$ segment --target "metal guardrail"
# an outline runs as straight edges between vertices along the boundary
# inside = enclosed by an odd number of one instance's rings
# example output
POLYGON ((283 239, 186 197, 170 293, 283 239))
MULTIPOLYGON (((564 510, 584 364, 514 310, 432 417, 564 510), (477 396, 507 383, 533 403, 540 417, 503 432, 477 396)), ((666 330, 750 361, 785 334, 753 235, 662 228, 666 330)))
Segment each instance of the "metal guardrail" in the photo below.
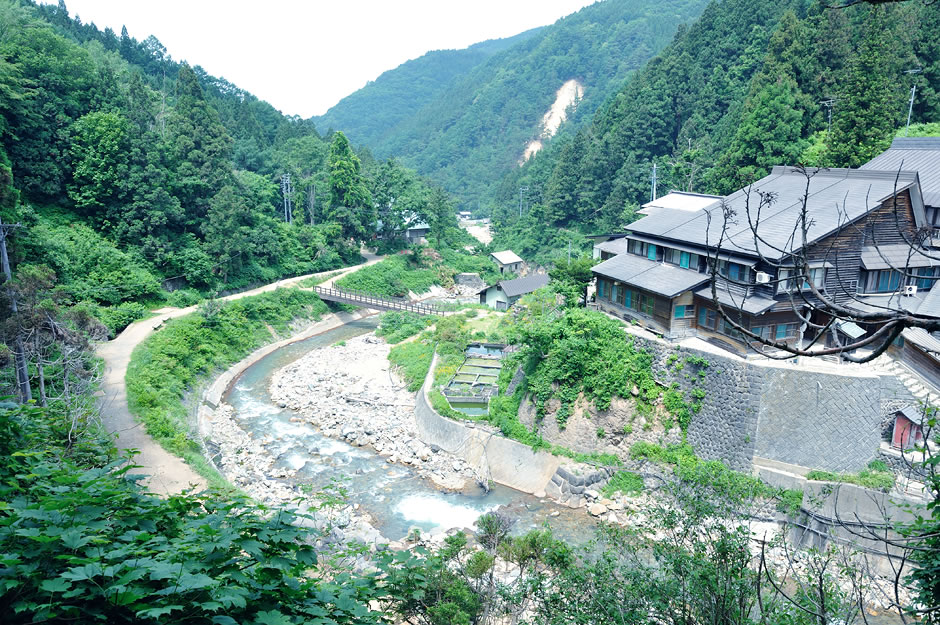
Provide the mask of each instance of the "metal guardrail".
POLYGON ((443 316, 447 313, 437 306, 413 302, 409 300, 398 298, 383 297, 364 291, 334 287, 325 287, 315 286, 314 290, 321 299, 358 306, 382 310, 396 310, 413 312, 417 314, 443 316))

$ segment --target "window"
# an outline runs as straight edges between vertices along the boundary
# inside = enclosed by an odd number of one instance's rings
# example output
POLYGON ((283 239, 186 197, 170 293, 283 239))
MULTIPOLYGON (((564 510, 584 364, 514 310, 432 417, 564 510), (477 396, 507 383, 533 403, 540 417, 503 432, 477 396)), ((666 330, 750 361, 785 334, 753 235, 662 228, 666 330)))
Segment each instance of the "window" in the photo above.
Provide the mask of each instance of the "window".
POLYGON ((624 289, 624 296, 621 302, 625 307, 632 307, 632 291, 624 289))
POLYGON ((691 253, 686 252, 680 252, 680 259, 679 263, 680 267, 685 268, 690 268, 691 253))
MULTIPOLYGON (((796 277, 803 273, 791 268, 778 270, 778 281, 777 293, 796 289, 796 285, 798 281, 796 277)), ((826 267, 809 268, 809 278, 818 289, 823 289, 825 285, 826 275, 826 267)), ((800 288, 808 290, 811 287, 805 277, 800 288)))
POLYGON ((626 297, 629 292, 625 286, 621 285, 618 289, 617 296, 617 302, 622 305, 625 305, 626 297))
POLYGON ((674 309, 674 319, 694 318, 694 306, 690 305, 676 305, 674 309))
POLYGON ((935 227, 940 227, 940 208, 936 207, 926 207, 926 213, 927 223, 935 227))
POLYGON ((778 341, 782 341, 788 339, 796 338, 798 331, 798 323, 789 323, 787 324, 776 324, 774 339, 778 341))
POLYGON ((657 246, 653 244, 649 244, 647 250, 647 258, 654 261, 657 260, 657 246))
POLYGON ((654 306, 654 300, 652 296, 642 294, 638 294, 640 301, 640 311, 650 316, 654 315, 653 314, 654 306))
POLYGON ((928 290, 933 286, 934 280, 932 278, 935 274, 935 268, 919 268, 913 271, 918 277, 913 283, 921 290, 928 290))
POLYGON ((877 291, 884 292, 895 291, 899 287, 901 274, 895 270, 880 270, 878 274, 877 291))
POLYGON ((631 239, 628 242, 628 252, 633 254, 645 256, 646 254, 646 244, 642 242, 631 239))
POLYGON ((723 318, 721 318, 719 325, 719 331, 723 334, 736 339, 741 340, 743 339, 743 335, 740 331, 733 327, 731 323, 723 318))
POLYGON ((714 330, 716 327, 718 315, 717 311, 702 307, 699 308, 698 321, 699 326, 709 329, 714 330))
POLYGON ((762 339, 766 340, 770 340, 771 336, 771 326, 757 326, 751 328, 751 331, 762 339))
POLYGON ((599 279, 597 285, 597 294, 599 299, 605 297, 606 281, 599 279))

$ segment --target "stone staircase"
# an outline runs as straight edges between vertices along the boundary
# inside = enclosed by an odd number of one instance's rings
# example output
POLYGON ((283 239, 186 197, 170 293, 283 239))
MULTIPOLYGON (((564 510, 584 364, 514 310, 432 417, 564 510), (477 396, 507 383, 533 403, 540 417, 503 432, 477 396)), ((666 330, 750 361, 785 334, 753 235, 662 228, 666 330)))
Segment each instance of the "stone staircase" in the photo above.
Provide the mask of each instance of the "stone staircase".
POLYGON ((896 377, 911 393, 917 400, 934 405, 940 405, 940 390, 919 376, 906 365, 894 359, 883 354, 870 363, 878 373, 892 375, 896 377))

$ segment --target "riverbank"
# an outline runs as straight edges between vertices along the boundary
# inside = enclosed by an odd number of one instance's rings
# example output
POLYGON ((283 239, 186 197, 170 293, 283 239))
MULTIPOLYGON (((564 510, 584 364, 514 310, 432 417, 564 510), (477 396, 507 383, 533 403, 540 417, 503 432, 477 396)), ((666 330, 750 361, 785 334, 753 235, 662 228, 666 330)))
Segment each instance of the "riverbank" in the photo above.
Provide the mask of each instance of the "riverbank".
POLYGON ((324 435, 361 447, 369 447, 392 463, 408 465, 443 490, 459 491, 483 478, 465 461, 435 446, 425 444, 418 435, 415 417, 415 397, 388 364, 389 344, 371 333, 311 353, 277 372, 271 381, 270 394, 275 403, 298 412, 297 422, 307 424, 317 429, 324 435))

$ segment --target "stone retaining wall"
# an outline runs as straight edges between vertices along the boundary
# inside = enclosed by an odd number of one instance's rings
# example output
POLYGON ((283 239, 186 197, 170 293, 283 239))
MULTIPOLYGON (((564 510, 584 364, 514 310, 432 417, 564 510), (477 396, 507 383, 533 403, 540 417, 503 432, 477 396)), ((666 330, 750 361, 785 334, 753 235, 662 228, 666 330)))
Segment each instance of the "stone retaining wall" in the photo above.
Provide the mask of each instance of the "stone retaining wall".
POLYGON ((675 344, 658 339, 633 335, 636 345, 653 355, 652 368, 657 381, 666 386, 677 383, 687 396, 693 387, 706 391, 700 412, 692 417, 687 439, 701 458, 721 460, 736 470, 750 471, 754 455, 782 462, 831 471, 857 472, 878 456, 884 406, 913 401, 913 397, 890 379, 862 369, 846 367, 845 373, 799 367, 789 363, 758 362, 675 344), (703 380, 698 375, 699 371, 706 372, 703 380), (707 366, 694 363, 706 361, 707 366))

